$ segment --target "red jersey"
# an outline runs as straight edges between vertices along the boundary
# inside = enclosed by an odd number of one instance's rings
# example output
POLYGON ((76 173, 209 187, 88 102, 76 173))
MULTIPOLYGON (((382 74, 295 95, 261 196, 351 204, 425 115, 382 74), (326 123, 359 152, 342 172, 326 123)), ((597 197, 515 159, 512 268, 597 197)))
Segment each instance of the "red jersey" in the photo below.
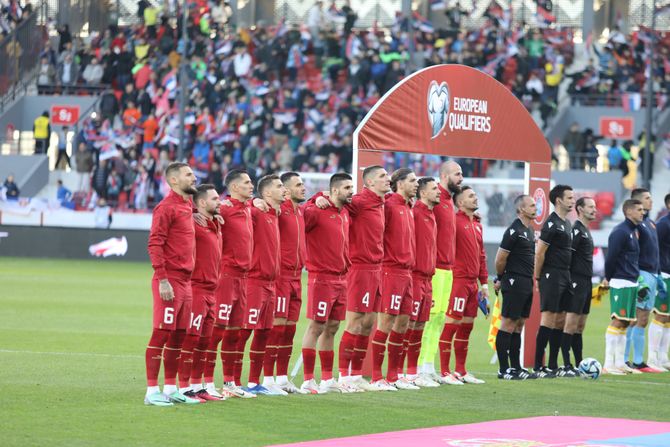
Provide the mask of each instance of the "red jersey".
POLYGON ((280 265, 280 239, 278 219, 276 210, 270 207, 267 212, 262 211, 252 206, 251 210, 253 225, 253 235, 254 241, 252 263, 249 273, 250 278, 272 281, 278 276, 280 265))
POLYGON ((451 194, 442 185, 438 185, 440 192, 440 202, 433 210, 437 226, 437 268, 447 270, 451 270, 454 264, 455 252, 454 250, 455 246, 454 242, 455 234, 455 213, 453 201, 451 194))
POLYGON ((228 197, 233 206, 220 205, 220 215, 224 218, 223 247, 221 262, 221 272, 242 273, 248 272, 251 267, 253 248, 253 227, 250 208, 248 204, 230 197, 228 197))
POLYGON ((313 197, 305 206, 304 212, 307 254, 306 262, 308 271, 312 273, 323 273, 337 275, 346 274, 351 264, 349 253, 349 215, 346 208, 339 209, 328 199, 330 206, 322 210, 315 205, 313 197))
POLYGON ((291 200, 285 200, 281 206, 281 213, 279 217, 279 224, 281 255, 281 274, 290 277, 300 277, 303 268, 305 264, 306 254, 304 210, 300 207, 296 207, 291 200))
POLYGON ((351 261, 353 265, 380 265, 384 257, 384 241, 383 237, 385 224, 384 207, 384 199, 365 187, 360 193, 354 195, 351 203, 346 206, 351 219, 351 223, 349 232, 351 261))
POLYGON ((437 238, 437 230, 435 217, 433 211, 421 201, 417 201, 413 208, 415 229, 416 251, 416 262, 413 269, 414 273, 427 276, 433 276, 435 272, 437 252, 436 242, 437 238))
POLYGON ((195 260, 195 232, 192 209, 193 207, 191 199, 185 200, 174 191, 170 191, 166 197, 154 208, 151 228, 148 241, 148 251, 155 277, 160 280, 170 278, 189 280, 193 271, 195 260))
POLYGON ((456 230, 455 248, 458 255, 455 260, 453 269, 455 278, 479 279, 482 284, 488 284, 488 276, 486 262, 486 255, 483 240, 481 220, 474 215, 471 220, 464 212, 458 211, 455 218, 456 230))
POLYGON ((195 225, 196 256, 195 267, 192 274, 192 285, 200 287, 209 290, 215 289, 218 283, 221 258, 222 233, 220 224, 216 219, 207 220, 207 228, 199 225, 195 225))
POLYGON ((383 265, 386 267, 411 270, 414 267, 416 255, 416 246, 414 222, 413 214, 410 206, 407 202, 400 194, 393 193, 386 196, 384 211, 385 215, 384 248, 384 256, 383 265))

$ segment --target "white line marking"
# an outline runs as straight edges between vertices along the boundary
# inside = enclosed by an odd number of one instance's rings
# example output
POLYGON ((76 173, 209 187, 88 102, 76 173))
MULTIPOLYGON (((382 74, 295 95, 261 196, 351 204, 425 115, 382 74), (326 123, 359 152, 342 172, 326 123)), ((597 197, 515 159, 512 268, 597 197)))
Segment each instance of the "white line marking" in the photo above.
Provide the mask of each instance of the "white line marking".
POLYGON ((75 352, 44 352, 36 351, 20 350, 16 350, 0 349, 0 353, 24 354, 41 355, 49 355, 72 356, 95 357, 120 358, 130 358, 137 359, 144 358, 144 356, 138 355, 109 354, 105 353, 97 353, 75 352))

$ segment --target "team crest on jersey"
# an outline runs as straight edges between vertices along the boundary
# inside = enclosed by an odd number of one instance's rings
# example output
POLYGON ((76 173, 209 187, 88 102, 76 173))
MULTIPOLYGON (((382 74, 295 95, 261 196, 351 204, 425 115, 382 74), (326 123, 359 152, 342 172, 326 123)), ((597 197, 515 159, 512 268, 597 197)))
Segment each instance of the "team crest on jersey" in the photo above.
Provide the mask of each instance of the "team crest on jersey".
POLYGON ((510 285, 513 285, 515 281, 515 279, 513 278, 511 278, 509 279, 510 285))
POLYGON ((577 283, 575 282, 572 283, 573 289, 577 287, 577 283))
POLYGON ((574 236, 575 236, 579 235, 580 231, 577 229, 575 229, 574 232, 574 236))
POLYGON ((547 280, 550 276, 550 273, 546 273, 545 276, 547 280))
POLYGON ((510 229, 510 235, 512 235, 516 232, 515 231, 514 229, 510 229))
POLYGON ((268 224, 272 224, 273 223, 272 220, 273 219, 267 218, 266 217, 266 221, 268 224))

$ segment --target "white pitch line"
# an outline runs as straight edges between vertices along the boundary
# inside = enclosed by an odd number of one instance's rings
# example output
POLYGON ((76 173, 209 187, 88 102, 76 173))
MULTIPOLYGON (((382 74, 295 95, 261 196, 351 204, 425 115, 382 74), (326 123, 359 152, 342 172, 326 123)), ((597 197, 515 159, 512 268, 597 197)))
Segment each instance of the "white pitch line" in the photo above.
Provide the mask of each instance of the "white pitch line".
POLYGON ((0 353, 22 354, 39 355, 48 355, 71 356, 96 357, 119 358, 130 358, 137 359, 144 358, 144 356, 136 355, 111 354, 103 353, 72 352, 43 352, 39 351, 17 350, 0 349, 0 353))

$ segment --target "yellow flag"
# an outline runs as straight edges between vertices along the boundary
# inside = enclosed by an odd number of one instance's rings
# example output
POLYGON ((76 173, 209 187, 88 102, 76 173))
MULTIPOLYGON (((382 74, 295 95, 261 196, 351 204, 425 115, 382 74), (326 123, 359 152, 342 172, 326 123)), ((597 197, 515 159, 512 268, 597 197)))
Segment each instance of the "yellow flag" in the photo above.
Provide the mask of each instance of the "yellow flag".
POLYGON ((488 343, 494 351, 496 350, 495 343, 497 334, 499 329, 501 325, 501 302, 499 294, 496 294, 495 302, 492 310, 491 317, 489 332, 488 337, 488 343))
POLYGON ((596 286, 592 288, 592 304, 598 306, 602 304, 602 300, 604 296, 608 293, 609 290, 599 285, 596 285, 596 286))

